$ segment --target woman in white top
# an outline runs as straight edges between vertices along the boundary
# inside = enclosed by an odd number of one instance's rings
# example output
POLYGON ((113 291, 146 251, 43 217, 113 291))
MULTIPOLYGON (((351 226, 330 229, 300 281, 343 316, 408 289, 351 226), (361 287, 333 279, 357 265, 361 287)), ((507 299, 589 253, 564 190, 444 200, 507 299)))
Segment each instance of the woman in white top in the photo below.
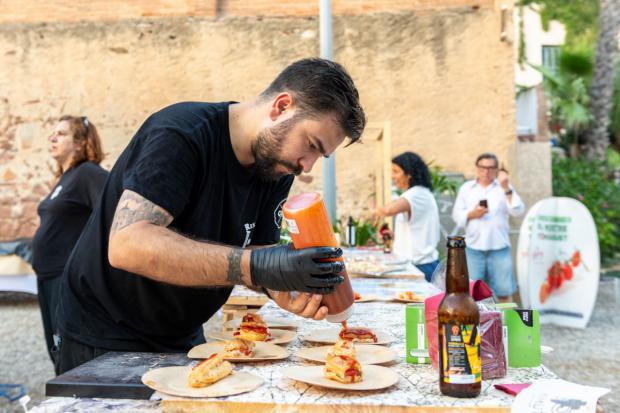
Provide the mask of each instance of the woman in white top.
POLYGON ((375 215, 379 217, 395 216, 395 237, 392 251, 397 255, 410 259, 424 274, 426 280, 430 282, 433 272, 439 263, 438 259, 439 255, 436 247, 440 237, 440 229, 439 216, 437 204, 432 192, 432 185, 429 169, 420 156, 412 152, 405 152, 392 159, 392 179, 397 188, 404 191, 398 199, 376 210, 375 215))

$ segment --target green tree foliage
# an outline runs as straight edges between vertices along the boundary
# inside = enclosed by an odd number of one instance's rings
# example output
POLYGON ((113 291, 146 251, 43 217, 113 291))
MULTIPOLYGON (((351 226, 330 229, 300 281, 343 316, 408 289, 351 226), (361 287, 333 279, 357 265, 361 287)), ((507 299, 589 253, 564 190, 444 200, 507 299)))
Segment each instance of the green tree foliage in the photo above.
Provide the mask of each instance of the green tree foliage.
POLYGON ((593 216, 598 234, 601 257, 604 263, 616 260, 620 254, 620 187, 610 178, 610 171, 605 163, 598 161, 591 161, 583 158, 573 159, 569 158, 561 159, 554 157, 553 162, 553 196, 559 196, 575 198, 584 204, 593 216))
POLYGON ((455 196, 459 185, 459 182, 449 178, 449 177, 442 173, 442 168, 438 166, 430 166, 433 163, 431 162, 429 169, 431 177, 431 181, 433 186, 433 191, 435 194, 437 196, 445 193, 451 196, 455 196))
POLYGON ((535 4, 540 5, 540 12, 543 28, 548 29, 549 24, 553 19, 562 22, 565 26, 567 30, 566 45, 571 49, 575 49, 592 48, 596 41, 598 26, 599 0, 521 0, 520 4, 525 6, 535 4))
POLYGON ((545 91, 550 101, 551 111, 550 125, 552 130, 559 135, 561 145, 567 149, 567 145, 579 142, 582 135, 591 120, 591 115, 588 109, 589 97, 586 83, 587 79, 569 71, 570 64, 566 63, 570 59, 564 58, 565 64, 560 66, 558 73, 554 74, 545 67, 532 65, 543 75, 545 91))

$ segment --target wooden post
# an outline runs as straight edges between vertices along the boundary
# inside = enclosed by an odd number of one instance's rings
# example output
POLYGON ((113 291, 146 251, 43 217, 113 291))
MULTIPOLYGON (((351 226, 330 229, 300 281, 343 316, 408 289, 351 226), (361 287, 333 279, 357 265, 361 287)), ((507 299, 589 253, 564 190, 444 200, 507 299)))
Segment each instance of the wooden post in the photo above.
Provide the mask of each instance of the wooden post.
POLYGON ((391 201, 392 192, 391 171, 391 161, 392 157, 391 150, 391 122, 385 120, 383 128, 383 192, 383 206, 391 201))

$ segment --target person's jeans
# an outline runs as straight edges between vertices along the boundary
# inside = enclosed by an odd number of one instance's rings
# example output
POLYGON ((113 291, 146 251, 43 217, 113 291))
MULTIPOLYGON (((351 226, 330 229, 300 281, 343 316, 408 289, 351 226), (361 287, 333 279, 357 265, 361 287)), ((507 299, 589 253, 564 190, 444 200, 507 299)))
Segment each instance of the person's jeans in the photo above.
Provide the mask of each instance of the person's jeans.
POLYGON ((501 297, 506 297, 512 295, 516 290, 516 284, 514 278, 512 265, 511 248, 507 247, 497 250, 487 250, 489 251, 476 250, 468 247, 466 250, 467 263, 470 280, 483 280, 488 283, 496 296, 501 297))
POLYGON ((32 238, 23 238, 11 241, 0 242, 0 256, 9 255, 15 254, 30 264, 32 264, 32 238))
POLYGON ((427 282, 431 282, 433 273, 438 265, 440 260, 436 260, 429 263, 421 264, 416 264, 414 265, 424 273, 425 279, 427 282))

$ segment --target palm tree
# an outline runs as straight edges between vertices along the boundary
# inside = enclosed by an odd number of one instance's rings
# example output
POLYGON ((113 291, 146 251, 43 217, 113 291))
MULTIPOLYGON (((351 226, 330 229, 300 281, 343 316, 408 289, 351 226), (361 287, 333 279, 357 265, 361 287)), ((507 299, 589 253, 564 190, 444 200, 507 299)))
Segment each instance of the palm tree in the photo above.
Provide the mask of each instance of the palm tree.
POLYGON ((589 101, 588 90, 585 77, 589 73, 589 68, 584 69, 587 73, 576 73, 575 68, 578 61, 588 59, 584 56, 563 52, 560 58, 560 64, 556 73, 545 67, 536 65, 529 65, 543 74, 545 91, 550 103, 550 127, 558 132, 560 143, 572 156, 578 156, 578 144, 583 141, 584 134, 591 122, 592 117, 588 108, 589 101))
POLYGON ((600 0, 599 26, 600 30, 597 45, 593 75, 590 90, 590 110, 593 117, 592 125, 586 135, 586 155, 590 158, 604 159, 606 150, 609 145, 609 129, 610 120, 609 116, 613 102, 614 80, 616 72, 615 65, 618 52, 618 34, 620 30, 620 0, 600 0))

